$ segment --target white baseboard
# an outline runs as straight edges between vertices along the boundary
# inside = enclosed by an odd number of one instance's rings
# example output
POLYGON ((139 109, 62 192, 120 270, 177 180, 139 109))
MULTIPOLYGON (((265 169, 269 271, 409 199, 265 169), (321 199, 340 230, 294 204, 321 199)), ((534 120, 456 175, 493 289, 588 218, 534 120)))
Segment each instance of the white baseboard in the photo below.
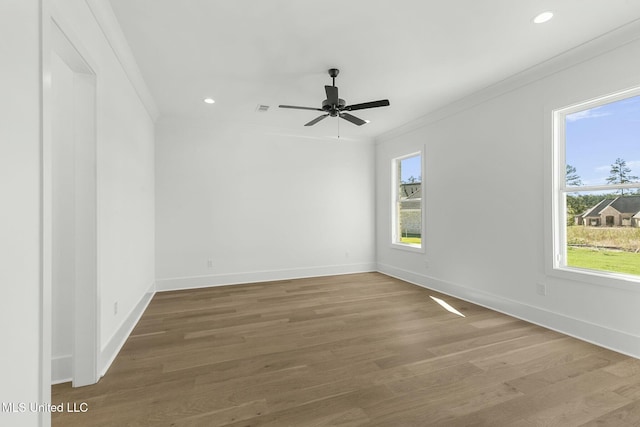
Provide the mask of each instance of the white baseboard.
POLYGON ((263 282, 292 279, 358 273, 376 271, 376 263, 360 263, 358 264, 349 264, 326 266, 303 268, 236 273, 213 275, 170 278, 160 279, 156 280, 156 288, 157 292, 228 285, 263 282))
POLYGON ((117 330, 102 348, 99 357, 99 368, 100 376, 104 376, 124 344, 140 319, 156 292, 156 286, 154 282, 126 318, 117 330))
POLYGON ((605 348, 640 359, 640 337, 579 319, 574 318, 496 295, 459 285, 388 265, 378 263, 377 271, 422 287, 443 293, 526 321, 605 348))
POLYGON ((51 384, 58 384, 72 381, 72 355, 66 355, 64 356, 56 356, 52 358, 51 365, 51 384))

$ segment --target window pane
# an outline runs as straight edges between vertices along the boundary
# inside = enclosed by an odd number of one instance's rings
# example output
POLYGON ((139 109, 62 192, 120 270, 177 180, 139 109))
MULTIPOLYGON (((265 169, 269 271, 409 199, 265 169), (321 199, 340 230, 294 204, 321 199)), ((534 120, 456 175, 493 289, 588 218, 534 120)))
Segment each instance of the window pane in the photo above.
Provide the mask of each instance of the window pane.
POLYGON ((576 192, 566 194, 566 242, 567 246, 566 261, 566 266, 595 270, 615 272, 636 275, 640 275, 640 194, 628 195, 622 195, 611 192, 576 192))
POLYGON ((422 239, 422 191, 421 182, 422 178, 421 155, 413 156, 396 160, 396 209, 395 222, 396 232, 395 243, 401 243, 421 247, 422 239))
POLYGON ((635 96, 577 112, 565 116, 565 148, 567 173, 566 178, 567 186, 588 186, 640 182, 640 96, 635 96))

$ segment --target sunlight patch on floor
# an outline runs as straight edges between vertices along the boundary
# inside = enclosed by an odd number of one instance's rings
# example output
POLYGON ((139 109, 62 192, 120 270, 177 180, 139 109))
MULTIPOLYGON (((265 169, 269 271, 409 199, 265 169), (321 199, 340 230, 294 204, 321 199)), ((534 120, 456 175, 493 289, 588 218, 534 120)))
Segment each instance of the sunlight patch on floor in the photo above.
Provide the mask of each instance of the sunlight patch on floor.
POLYGON ((462 313, 457 310, 442 299, 431 296, 429 297, 441 306, 446 310, 452 313, 462 317, 465 317, 462 313))

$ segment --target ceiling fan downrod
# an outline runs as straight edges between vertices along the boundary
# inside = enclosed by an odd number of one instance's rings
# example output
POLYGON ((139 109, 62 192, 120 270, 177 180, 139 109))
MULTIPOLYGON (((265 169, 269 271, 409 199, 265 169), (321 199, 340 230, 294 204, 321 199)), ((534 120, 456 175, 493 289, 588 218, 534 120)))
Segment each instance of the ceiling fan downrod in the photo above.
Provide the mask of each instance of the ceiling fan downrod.
POLYGON ((332 68, 327 71, 332 79, 332 84, 335 88, 335 79, 338 75, 339 73, 339 69, 335 68, 332 68))

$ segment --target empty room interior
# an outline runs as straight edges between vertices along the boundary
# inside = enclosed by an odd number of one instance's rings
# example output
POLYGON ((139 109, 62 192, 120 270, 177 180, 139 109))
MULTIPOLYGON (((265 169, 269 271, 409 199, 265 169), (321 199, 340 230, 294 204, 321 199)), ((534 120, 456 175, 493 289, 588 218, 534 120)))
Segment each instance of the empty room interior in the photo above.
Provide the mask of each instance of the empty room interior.
POLYGON ((640 426, 640 2, 627 0, 351 1, 239 0, 11 0, 0 3, 1 100, 2 252, 0 314, 5 344, 1 353, 0 426, 165 426, 640 426))

